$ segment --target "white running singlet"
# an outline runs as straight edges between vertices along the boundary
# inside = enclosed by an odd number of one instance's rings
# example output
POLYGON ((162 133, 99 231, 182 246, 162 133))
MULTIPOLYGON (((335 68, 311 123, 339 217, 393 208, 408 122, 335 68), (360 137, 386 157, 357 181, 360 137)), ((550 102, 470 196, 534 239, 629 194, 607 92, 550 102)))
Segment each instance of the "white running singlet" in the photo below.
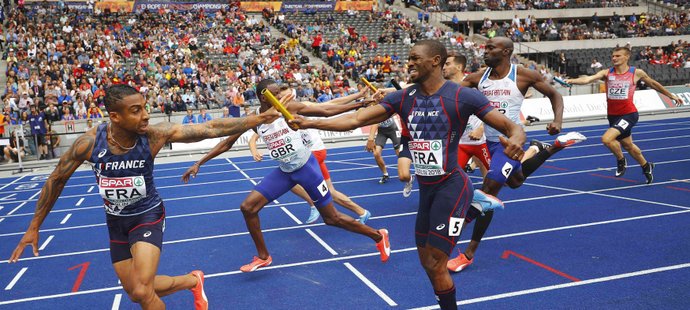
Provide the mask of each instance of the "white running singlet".
POLYGON ((312 128, 304 130, 299 130, 302 136, 303 141, 306 146, 309 147, 310 151, 318 151, 326 149, 325 145, 318 132, 319 131, 315 129, 312 128))
POLYGON ((267 146, 271 158, 279 162, 280 169, 284 172, 292 172, 302 167, 309 160, 311 153, 307 145, 305 145, 301 132, 290 129, 284 118, 280 118, 270 124, 261 124, 257 129, 260 136, 267 146))
MULTIPOLYGON (((489 99, 491 105, 511 120, 521 126, 520 115, 521 106, 525 97, 518 88, 516 83, 517 79, 517 72, 518 68, 515 64, 511 64, 510 72, 500 80, 494 80, 488 79, 492 68, 487 68, 478 85, 478 89, 489 99)), ((485 136, 488 141, 499 142, 499 137, 503 135, 497 130, 487 125, 485 127, 485 136)))
POLYGON ((459 141, 459 144, 464 145, 480 145, 486 143, 486 136, 484 133, 479 140, 473 140, 469 137, 469 133, 480 127, 483 123, 476 115, 472 114, 469 118, 464 132, 459 141))

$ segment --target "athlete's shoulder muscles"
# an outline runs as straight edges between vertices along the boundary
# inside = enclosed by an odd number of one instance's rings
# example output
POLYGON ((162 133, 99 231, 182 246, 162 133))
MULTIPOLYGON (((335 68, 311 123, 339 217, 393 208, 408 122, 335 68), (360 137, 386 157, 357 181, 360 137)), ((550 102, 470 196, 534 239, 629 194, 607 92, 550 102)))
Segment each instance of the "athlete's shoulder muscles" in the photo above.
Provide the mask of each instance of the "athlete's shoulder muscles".
POLYGON ((637 68, 636 68, 634 72, 635 76, 635 82, 638 82, 636 81, 641 80, 645 81, 645 83, 651 78, 643 69, 637 68))
POLYGON ((484 69, 470 74, 466 76, 464 80, 460 82, 460 85, 467 87, 474 87, 474 88, 478 87, 479 82, 481 78, 486 70, 487 69, 484 69))
POLYGON ((152 125, 148 130, 147 135, 149 142, 149 146, 153 155, 157 154, 163 147, 167 142, 169 138, 173 131, 174 124, 167 122, 163 122, 152 125))

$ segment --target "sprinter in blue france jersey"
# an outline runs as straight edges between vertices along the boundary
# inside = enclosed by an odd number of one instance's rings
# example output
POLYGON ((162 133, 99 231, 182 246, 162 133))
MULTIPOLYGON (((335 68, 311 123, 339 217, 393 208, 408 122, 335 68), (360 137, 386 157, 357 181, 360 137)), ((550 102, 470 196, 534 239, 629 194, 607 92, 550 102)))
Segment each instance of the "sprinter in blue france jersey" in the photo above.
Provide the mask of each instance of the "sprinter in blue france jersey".
POLYGON ((447 57, 446 48, 438 40, 424 40, 416 43, 410 52, 408 65, 412 86, 387 95, 380 104, 337 118, 316 120, 306 119, 298 116, 292 122, 302 127, 336 131, 344 131, 381 122, 397 113, 410 135, 409 149, 420 187, 420 199, 415 230, 416 243, 421 263, 431 282, 441 309, 456 309, 455 286, 445 265, 464 225, 485 211, 502 203, 478 191, 474 191, 475 198, 485 202, 481 205, 471 204, 473 197, 473 187, 467 176, 457 163, 458 140, 462 135, 470 115, 475 114, 485 122, 509 136, 501 138, 507 156, 519 158, 523 155, 522 145, 525 140, 524 130, 491 107, 488 100, 475 89, 465 88, 443 78, 442 69, 447 57))
POLYGON ((110 239, 110 251, 113 267, 124 289, 133 302, 139 303, 143 309, 164 309, 165 305, 160 298, 184 289, 192 290, 196 309, 208 309, 208 302, 203 288, 204 274, 199 269, 183 276, 170 277, 156 274, 162 247, 165 224, 165 211, 162 200, 155 187, 153 177, 153 160, 167 142, 194 142, 209 138, 241 133, 260 124, 272 122, 280 115, 273 110, 260 115, 243 118, 229 118, 210 121, 203 124, 186 126, 164 122, 149 126, 149 115, 146 111, 144 97, 133 87, 126 85, 113 85, 106 90, 105 105, 111 123, 101 125, 88 131, 77 139, 67 152, 63 155, 43 187, 37 202, 35 213, 29 227, 10 258, 9 262, 17 262, 26 246, 31 244, 34 256, 38 256, 39 228, 54 205, 69 178, 84 161, 90 162, 96 176, 99 192, 103 199, 110 239))

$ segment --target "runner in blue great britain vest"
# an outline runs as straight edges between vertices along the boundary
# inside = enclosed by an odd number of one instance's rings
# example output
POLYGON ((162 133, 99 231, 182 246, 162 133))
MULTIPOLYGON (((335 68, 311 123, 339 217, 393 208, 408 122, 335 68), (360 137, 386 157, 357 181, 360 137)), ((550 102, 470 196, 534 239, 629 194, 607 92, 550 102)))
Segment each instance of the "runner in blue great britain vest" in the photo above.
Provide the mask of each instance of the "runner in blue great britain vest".
MULTIPOLYGON (((310 150, 309 141, 303 138, 303 131, 290 129, 283 117, 273 122, 264 124, 253 129, 266 144, 271 158, 279 163, 275 168, 256 185, 240 206, 247 226, 258 253, 249 263, 240 267, 241 272, 252 272, 272 264, 273 258, 269 253, 261 230, 258 213, 270 202, 276 200, 298 184, 305 190, 327 225, 334 226, 369 237, 376 242, 376 246, 380 253, 381 261, 386 262, 391 254, 387 229, 376 230, 352 218, 337 211, 334 206, 332 197, 317 160, 310 150)), ((283 103, 290 113, 299 113, 311 116, 332 116, 361 107, 368 102, 354 103, 336 105, 332 104, 307 105, 300 102, 290 102, 292 98, 287 97, 289 104, 283 103)), ((196 175, 200 165, 230 149, 240 136, 238 133, 223 140, 183 175, 183 181, 187 182, 190 175, 196 175)), ((281 94, 281 88, 273 79, 266 79, 259 82, 256 88, 261 105, 260 112, 269 109, 271 105, 266 96, 261 93, 267 88, 272 94, 281 94)))
POLYGON ((412 86, 389 94, 378 105, 347 115, 332 119, 315 120, 298 117, 292 122, 302 127, 336 131, 343 131, 382 122, 394 113, 398 113, 404 126, 408 129, 411 140, 403 151, 412 159, 420 190, 420 199, 415 228, 415 239, 421 263, 431 281, 440 309, 457 309, 455 287, 446 265, 448 258, 460 235, 463 226, 485 211, 502 206, 501 202, 495 198, 473 189, 468 177, 457 163, 458 142, 465 128, 470 115, 475 114, 487 124, 499 129, 510 138, 501 138, 507 155, 521 157, 523 153, 522 146, 525 140, 525 131, 493 108, 482 94, 475 89, 465 88, 443 78, 442 69, 447 57, 446 48, 438 40, 424 40, 416 43, 410 52, 408 65, 412 86))
POLYGON ((167 142, 194 142, 209 138, 241 133, 260 124, 274 121, 280 115, 273 110, 258 116, 213 120, 203 124, 184 126, 167 122, 149 125, 149 115, 146 111, 144 97, 133 87, 122 84, 107 88, 104 101, 110 122, 89 130, 75 141, 68 151, 63 154, 55 169, 47 180, 38 199, 35 213, 29 227, 11 256, 9 262, 17 262, 26 246, 31 244, 34 256, 38 255, 39 228, 54 205, 69 178, 84 161, 90 162, 95 173, 99 192, 104 202, 110 241, 110 256, 115 271, 130 299, 145 309, 164 309, 165 305, 160 298, 187 288, 193 292, 195 309, 208 309, 208 302, 204 289, 204 273, 198 269, 188 274, 174 277, 156 274, 163 243, 163 233, 165 226, 165 211, 162 200, 155 187, 153 177, 154 158, 167 142))

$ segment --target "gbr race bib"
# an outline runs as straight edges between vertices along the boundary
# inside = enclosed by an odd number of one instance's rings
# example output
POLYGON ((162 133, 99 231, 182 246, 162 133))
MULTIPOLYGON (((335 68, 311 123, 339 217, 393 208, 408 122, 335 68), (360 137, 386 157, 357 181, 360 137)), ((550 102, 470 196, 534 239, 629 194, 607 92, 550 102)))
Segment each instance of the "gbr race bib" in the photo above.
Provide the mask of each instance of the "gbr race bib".
POLYGON ((418 140, 416 141, 410 141, 408 145, 412 156, 412 160, 415 168, 415 174, 422 176, 440 176, 446 173, 443 167, 443 145, 441 140, 418 140))
POLYGON ((119 214, 125 207, 134 203, 146 197, 147 193, 145 180, 143 176, 123 177, 118 177, 112 178, 101 176, 98 181, 99 191, 101 196, 106 202, 106 212, 110 214, 119 214))

